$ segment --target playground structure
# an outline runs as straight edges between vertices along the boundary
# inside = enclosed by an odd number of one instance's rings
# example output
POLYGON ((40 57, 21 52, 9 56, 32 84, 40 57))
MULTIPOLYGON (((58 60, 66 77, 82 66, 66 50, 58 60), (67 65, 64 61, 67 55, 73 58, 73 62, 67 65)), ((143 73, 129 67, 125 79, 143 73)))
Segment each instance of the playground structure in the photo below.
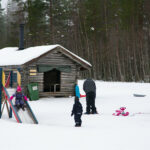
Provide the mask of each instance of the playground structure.
MULTIPOLYGON (((21 108, 18 112, 16 109, 14 105, 14 102, 9 100, 10 98, 10 91, 11 93, 12 89, 8 89, 8 87, 12 87, 14 80, 13 75, 13 71, 17 72, 16 73, 16 78, 15 78, 17 85, 15 86, 20 85, 21 87, 21 76, 19 70, 19 69, 12 70, 12 69, 6 71, 9 71, 9 73, 6 81, 5 71, 1 68, 0 69, 0 117, 1 119, 5 106, 6 106, 9 118, 12 118, 12 114, 14 114, 14 116, 17 122, 20 123, 31 123, 38 124, 38 122, 28 102, 24 100, 26 107, 24 112, 21 108)), ((15 89, 12 90, 14 90, 15 92, 15 89)))

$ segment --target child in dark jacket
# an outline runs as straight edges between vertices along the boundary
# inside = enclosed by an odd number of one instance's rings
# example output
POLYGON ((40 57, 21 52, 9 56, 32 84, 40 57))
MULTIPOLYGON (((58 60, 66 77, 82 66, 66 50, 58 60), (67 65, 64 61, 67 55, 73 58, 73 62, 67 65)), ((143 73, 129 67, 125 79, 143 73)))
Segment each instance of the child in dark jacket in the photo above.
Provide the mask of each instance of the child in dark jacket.
POLYGON ((76 95, 75 99, 75 103, 74 103, 71 115, 72 117, 74 114, 74 118, 76 125, 75 123, 75 127, 80 127, 82 123, 81 117, 82 115, 83 109, 81 103, 80 104, 79 99, 76 95))
POLYGON ((22 92, 22 90, 20 86, 18 86, 16 91, 15 94, 13 94, 10 98, 10 100, 12 100, 14 96, 15 98, 16 96, 15 105, 19 111, 20 107, 21 108, 24 110, 26 110, 24 108, 25 106, 24 101, 25 99, 27 102, 27 98, 22 92), (23 100, 23 99, 24 99, 24 100, 23 100))

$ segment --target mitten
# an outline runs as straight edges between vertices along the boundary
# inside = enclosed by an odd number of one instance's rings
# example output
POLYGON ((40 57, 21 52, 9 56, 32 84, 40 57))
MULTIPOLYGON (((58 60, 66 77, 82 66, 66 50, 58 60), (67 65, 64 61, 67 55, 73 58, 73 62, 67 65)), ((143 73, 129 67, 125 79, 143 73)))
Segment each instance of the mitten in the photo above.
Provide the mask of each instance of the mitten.
POLYGON ((26 96, 25 95, 24 98, 27 102, 28 100, 26 96))
POLYGON ((82 97, 86 97, 86 95, 82 95, 80 94, 81 99, 82 97))
POLYGON ((10 102, 13 98, 13 96, 12 96, 9 98, 10 102))

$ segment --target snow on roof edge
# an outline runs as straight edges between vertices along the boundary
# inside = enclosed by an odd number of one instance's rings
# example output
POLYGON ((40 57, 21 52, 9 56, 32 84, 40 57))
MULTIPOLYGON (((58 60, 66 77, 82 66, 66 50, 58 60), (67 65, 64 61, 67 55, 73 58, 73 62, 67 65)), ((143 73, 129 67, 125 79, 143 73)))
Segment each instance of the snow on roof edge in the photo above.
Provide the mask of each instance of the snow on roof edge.
POLYGON ((92 66, 89 62, 77 55, 73 53, 67 49, 62 46, 58 44, 59 46, 60 47, 64 49, 68 52, 81 60, 90 66, 92 66))
POLYGON ((63 49, 72 55, 79 59, 83 62, 89 65, 89 66, 93 66, 91 64, 82 58, 75 54, 70 51, 62 46, 58 44, 54 44, 56 45, 50 45, 36 46, 27 48, 23 50, 19 50, 19 48, 17 47, 9 47, 1 49, 0 50, 0 66, 7 66, 18 65, 22 65, 32 60, 33 59, 35 59, 39 57, 47 52, 48 52, 53 49, 57 47, 59 47, 63 49))

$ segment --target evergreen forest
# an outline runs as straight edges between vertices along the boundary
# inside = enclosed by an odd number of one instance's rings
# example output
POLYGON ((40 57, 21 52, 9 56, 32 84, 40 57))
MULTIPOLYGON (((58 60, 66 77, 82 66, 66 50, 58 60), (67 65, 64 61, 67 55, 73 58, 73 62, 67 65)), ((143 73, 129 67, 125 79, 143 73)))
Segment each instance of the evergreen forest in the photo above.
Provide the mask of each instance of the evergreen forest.
POLYGON ((59 44, 86 60, 92 64, 92 69, 91 74, 85 73, 82 74, 82 78, 88 77, 89 75, 93 78, 98 80, 113 81, 121 81, 150 82, 150 0, 8 0, 7 8, 3 10, 0 4, 0 48, 9 47, 18 47, 19 43, 19 25, 23 23, 25 27, 24 32, 24 36, 25 48, 33 46, 59 44))

